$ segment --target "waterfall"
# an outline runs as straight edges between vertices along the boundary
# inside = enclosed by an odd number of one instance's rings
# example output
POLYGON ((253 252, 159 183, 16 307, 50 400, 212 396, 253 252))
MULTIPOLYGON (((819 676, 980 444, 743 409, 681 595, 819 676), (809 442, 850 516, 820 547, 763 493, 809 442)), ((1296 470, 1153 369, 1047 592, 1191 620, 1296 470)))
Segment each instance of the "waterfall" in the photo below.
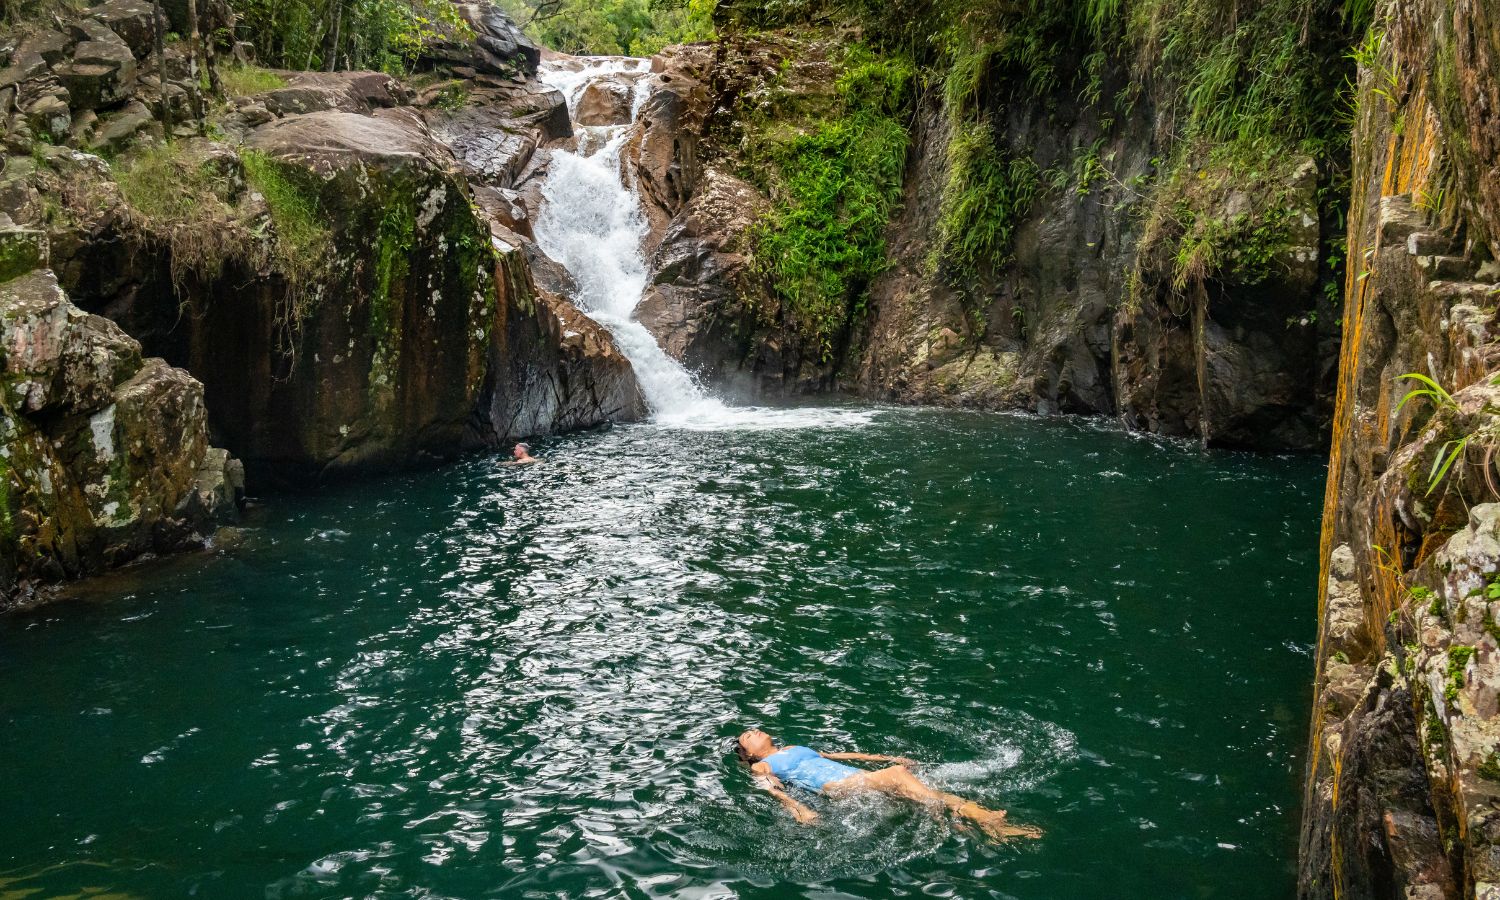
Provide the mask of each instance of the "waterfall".
MULTIPOLYGON (((653 335, 635 317, 634 312, 648 285, 649 267, 642 247, 648 228, 638 195, 624 180, 620 155, 633 126, 576 126, 577 150, 553 150, 542 191, 543 203, 533 229, 540 249, 568 270, 576 285, 575 306, 610 331, 622 353, 630 360, 653 418, 656 423, 678 427, 713 429, 731 427, 804 427, 825 424, 852 424, 869 420, 868 411, 731 407, 708 394, 689 371, 663 351, 653 335)), ((637 75, 631 118, 637 118, 652 88, 648 59, 601 57, 542 62, 538 79, 564 94, 571 117, 584 90, 595 80, 629 74, 637 75)))

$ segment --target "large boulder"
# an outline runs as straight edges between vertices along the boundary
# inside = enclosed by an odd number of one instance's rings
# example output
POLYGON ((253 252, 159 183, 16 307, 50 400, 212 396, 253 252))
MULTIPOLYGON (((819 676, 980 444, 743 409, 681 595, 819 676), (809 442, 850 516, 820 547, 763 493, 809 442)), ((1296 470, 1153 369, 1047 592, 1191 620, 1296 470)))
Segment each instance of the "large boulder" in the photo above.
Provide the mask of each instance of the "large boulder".
POLYGON ((202 386, 188 374, 157 359, 143 359, 139 344, 106 319, 84 313, 68 300, 49 271, 41 270, 0 284, 0 561, 0 607, 22 595, 34 584, 95 573, 144 554, 201 545, 216 523, 232 514, 244 487, 237 463, 209 446, 202 386))
POLYGON ((276 119, 251 132, 240 158, 222 148, 207 153, 208 162, 234 172, 251 159, 245 204, 263 203, 274 228, 279 204, 311 209, 326 230, 322 264, 308 272, 306 262, 256 254, 253 235, 235 239, 247 253, 230 255, 218 271, 170 257, 171 235, 135 237, 126 229, 121 239, 89 238, 71 255, 82 262, 97 253, 97 265, 67 263, 95 303, 161 354, 203 381, 216 437, 245 461, 256 479, 295 481, 348 476, 418 464, 517 437, 640 416, 631 369, 607 336, 534 298, 522 261, 501 265, 519 239, 499 249, 455 158, 410 107, 363 113, 328 110, 276 119), (129 272, 127 284, 96 282, 100 271, 129 272), (148 250, 115 255, 112 246, 148 250))
POLYGON ((579 95, 574 117, 578 124, 586 126, 608 126, 628 124, 631 120, 638 76, 630 76, 622 74, 613 78, 593 81, 579 95))
POLYGON ((71 61, 56 68, 55 76, 69 90, 70 104, 75 110, 91 110, 120 103, 131 97, 136 85, 137 64, 130 47, 120 38, 96 22, 88 21, 100 32, 77 44, 73 49, 71 61))
POLYGON ((467 103, 457 110, 428 110, 435 134, 450 148, 469 177, 483 184, 506 189, 515 187, 539 148, 552 141, 569 137, 573 134, 566 101, 560 92, 533 80, 521 85, 472 86, 467 103))
POLYGON ((266 93, 260 100, 271 114, 281 117, 312 112, 334 110, 346 112, 369 113, 376 109, 395 107, 409 102, 412 94, 402 83, 384 73, 366 72, 342 72, 336 73, 302 72, 290 75, 288 86, 266 93))
POLYGON ((153 51, 158 28, 155 4, 147 0, 105 0, 107 1, 89 10, 90 17, 123 40, 137 59, 144 59, 153 51))
POLYGON ((438 25, 437 33, 427 41, 422 54, 429 63, 467 70, 474 74, 494 76, 529 76, 535 74, 541 58, 541 50, 501 9, 486 0, 478 2, 455 2, 454 7, 459 18, 467 25, 467 35, 443 24, 438 25))
POLYGON ((485 378, 488 346, 495 326, 489 236, 470 208, 468 191, 449 155, 411 110, 389 109, 369 115, 328 110, 274 121, 253 133, 248 143, 330 228, 331 256, 326 271, 309 284, 263 284, 258 310, 201 297, 203 321, 193 336, 189 366, 203 377, 228 442, 252 464, 273 465, 287 474, 332 475, 450 456, 466 445, 466 431, 485 378), (288 287, 303 294, 291 316, 297 336, 290 347, 279 341, 277 320, 286 321, 288 308, 277 303, 288 287), (242 352, 223 353, 223 341, 240 341, 242 352))
POLYGON ((525 436, 592 426, 604 422, 637 421, 648 411, 629 362, 617 348, 609 332, 558 294, 538 287, 532 276, 527 253, 538 254, 533 244, 491 217, 490 228, 497 255, 496 277, 500 315, 504 323, 490 352, 490 370, 479 418, 489 443, 500 445, 525 436))

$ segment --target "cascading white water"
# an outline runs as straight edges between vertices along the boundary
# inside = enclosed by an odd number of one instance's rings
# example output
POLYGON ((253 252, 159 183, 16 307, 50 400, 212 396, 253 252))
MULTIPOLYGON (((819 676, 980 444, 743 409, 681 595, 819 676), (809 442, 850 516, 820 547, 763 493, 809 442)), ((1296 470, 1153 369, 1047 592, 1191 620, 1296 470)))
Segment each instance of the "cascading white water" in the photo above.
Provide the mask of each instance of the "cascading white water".
MULTIPOLYGON (((544 201, 533 230, 540 248, 569 272, 578 288, 573 300, 581 311, 609 329, 621 351, 631 362, 655 422, 671 426, 710 429, 732 427, 804 427, 838 423, 851 424, 869 420, 869 412, 849 410, 778 409, 731 407, 710 396, 684 367, 664 352, 654 337, 633 315, 646 289, 649 273, 642 245, 648 230, 638 195, 623 181, 620 155, 632 126, 574 126, 578 137, 576 152, 553 151, 542 192, 544 201)), ((539 80, 563 93, 572 116, 585 88, 595 80, 632 74, 637 77, 631 120, 639 114, 652 88, 649 60, 612 57, 543 62, 538 73, 539 80)))

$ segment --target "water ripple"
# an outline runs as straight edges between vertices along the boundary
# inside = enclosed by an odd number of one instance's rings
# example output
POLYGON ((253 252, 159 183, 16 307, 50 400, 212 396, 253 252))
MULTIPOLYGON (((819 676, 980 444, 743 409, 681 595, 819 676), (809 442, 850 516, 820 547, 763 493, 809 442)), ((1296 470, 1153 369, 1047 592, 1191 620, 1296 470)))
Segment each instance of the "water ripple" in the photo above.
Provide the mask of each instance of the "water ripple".
POLYGON ((270 502, 237 548, 93 587, 90 600, 0 622, 0 809, 0 893, 243 897, 1256 897, 1288 890, 1303 721, 1319 473, 1313 461, 1213 455, 1077 423, 938 412, 839 408, 786 414, 830 427, 683 429, 657 423, 547 441, 542 465, 510 469, 483 458, 446 469, 270 502), (1041 843, 995 847, 924 811, 879 800, 809 800, 824 813, 814 827, 796 826, 727 753, 727 738, 751 724, 817 747, 909 754, 929 781, 1047 828, 1041 843))

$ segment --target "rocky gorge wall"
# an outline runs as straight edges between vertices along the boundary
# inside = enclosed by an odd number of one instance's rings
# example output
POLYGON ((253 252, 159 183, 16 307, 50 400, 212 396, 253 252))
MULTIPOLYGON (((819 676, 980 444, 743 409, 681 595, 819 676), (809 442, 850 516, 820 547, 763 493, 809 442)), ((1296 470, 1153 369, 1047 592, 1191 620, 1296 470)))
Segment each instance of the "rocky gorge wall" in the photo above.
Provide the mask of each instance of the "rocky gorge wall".
POLYGON ((0 348, 4 361, 0 408, 0 585, 7 601, 32 599, 36 584, 93 574, 146 553, 160 553, 203 546, 218 524, 233 519, 244 488, 243 469, 226 451, 210 446, 202 386, 184 371, 155 358, 143 358, 140 345, 107 319, 87 314, 71 303, 46 265, 48 249, 45 234, 6 223, 0 233, 6 269, 0 276, 0 348))
POLYGON ((1304 897, 1500 897, 1500 712, 1500 587, 1500 508, 1493 454, 1500 397, 1496 389, 1500 208, 1500 18, 1492 4, 1467 0, 1380 3, 1371 37, 1361 49, 1343 344, 1323 528, 1317 676, 1302 831, 1301 892, 1304 897))
POLYGON ((110 0, 72 22, 21 29, 1 60, 0 93, 6 101, 4 170, 0 170, 0 208, 26 237, 6 243, 6 276, 16 288, 0 294, 0 313, 24 323, 44 296, 60 363, 36 362, 27 337, 6 344, 13 376, 71 385, 88 375, 99 383, 51 397, 38 389, 5 407, 8 465, 3 473, 7 565, 0 591, 9 600, 39 584, 96 572, 146 553, 202 544, 243 495, 242 462, 252 487, 384 472, 526 437, 641 417, 646 410, 629 364, 604 330, 532 278, 534 246, 514 182, 539 146, 572 133, 562 96, 533 79, 541 52, 490 4, 456 4, 467 25, 429 38, 424 76, 402 80, 378 73, 273 73, 237 64, 243 86, 216 97, 182 41, 154 53, 162 20, 150 3, 110 0), (39 433, 56 445, 105 440, 104 410, 117 410, 116 455, 100 463, 72 450, 60 461, 47 458, 39 433), (76 374, 66 361, 107 348, 119 362, 76 374))
MULTIPOLYGON (((1337 265, 1328 248, 1337 226, 1322 201, 1333 173, 1309 157, 1284 166, 1271 187, 1236 187, 1233 174, 1205 165, 1195 200, 1199 218, 1237 224, 1274 216, 1277 232, 1256 272, 1223 258, 1181 286, 1155 274, 1141 252, 1143 233, 1154 227, 1148 185, 1176 140, 1148 96, 1126 117, 1107 102, 1088 103, 1064 88, 1023 103, 995 99, 977 114, 996 123, 1000 157, 1024 162, 1039 184, 1015 223, 1010 256, 1002 264, 958 272, 945 255, 942 219, 958 110, 934 87, 914 89, 908 114, 910 138, 897 208, 884 234, 886 263, 829 344, 808 339, 805 316, 783 296, 755 253, 755 229, 787 189, 760 176, 765 163, 752 148, 758 140, 794 146, 840 116, 838 84, 852 68, 842 57, 857 35, 802 27, 727 34, 715 45, 667 51, 656 60, 662 83, 648 113, 639 167, 646 197, 654 206, 655 283, 642 306, 642 317, 673 354, 726 391, 749 397, 842 389, 882 400, 1115 416, 1133 428, 1229 446, 1274 449, 1319 447, 1327 434, 1337 340, 1336 311, 1325 288, 1337 265)), ((1102 76, 1106 99, 1126 90, 1131 76, 1120 66, 1102 76)))

